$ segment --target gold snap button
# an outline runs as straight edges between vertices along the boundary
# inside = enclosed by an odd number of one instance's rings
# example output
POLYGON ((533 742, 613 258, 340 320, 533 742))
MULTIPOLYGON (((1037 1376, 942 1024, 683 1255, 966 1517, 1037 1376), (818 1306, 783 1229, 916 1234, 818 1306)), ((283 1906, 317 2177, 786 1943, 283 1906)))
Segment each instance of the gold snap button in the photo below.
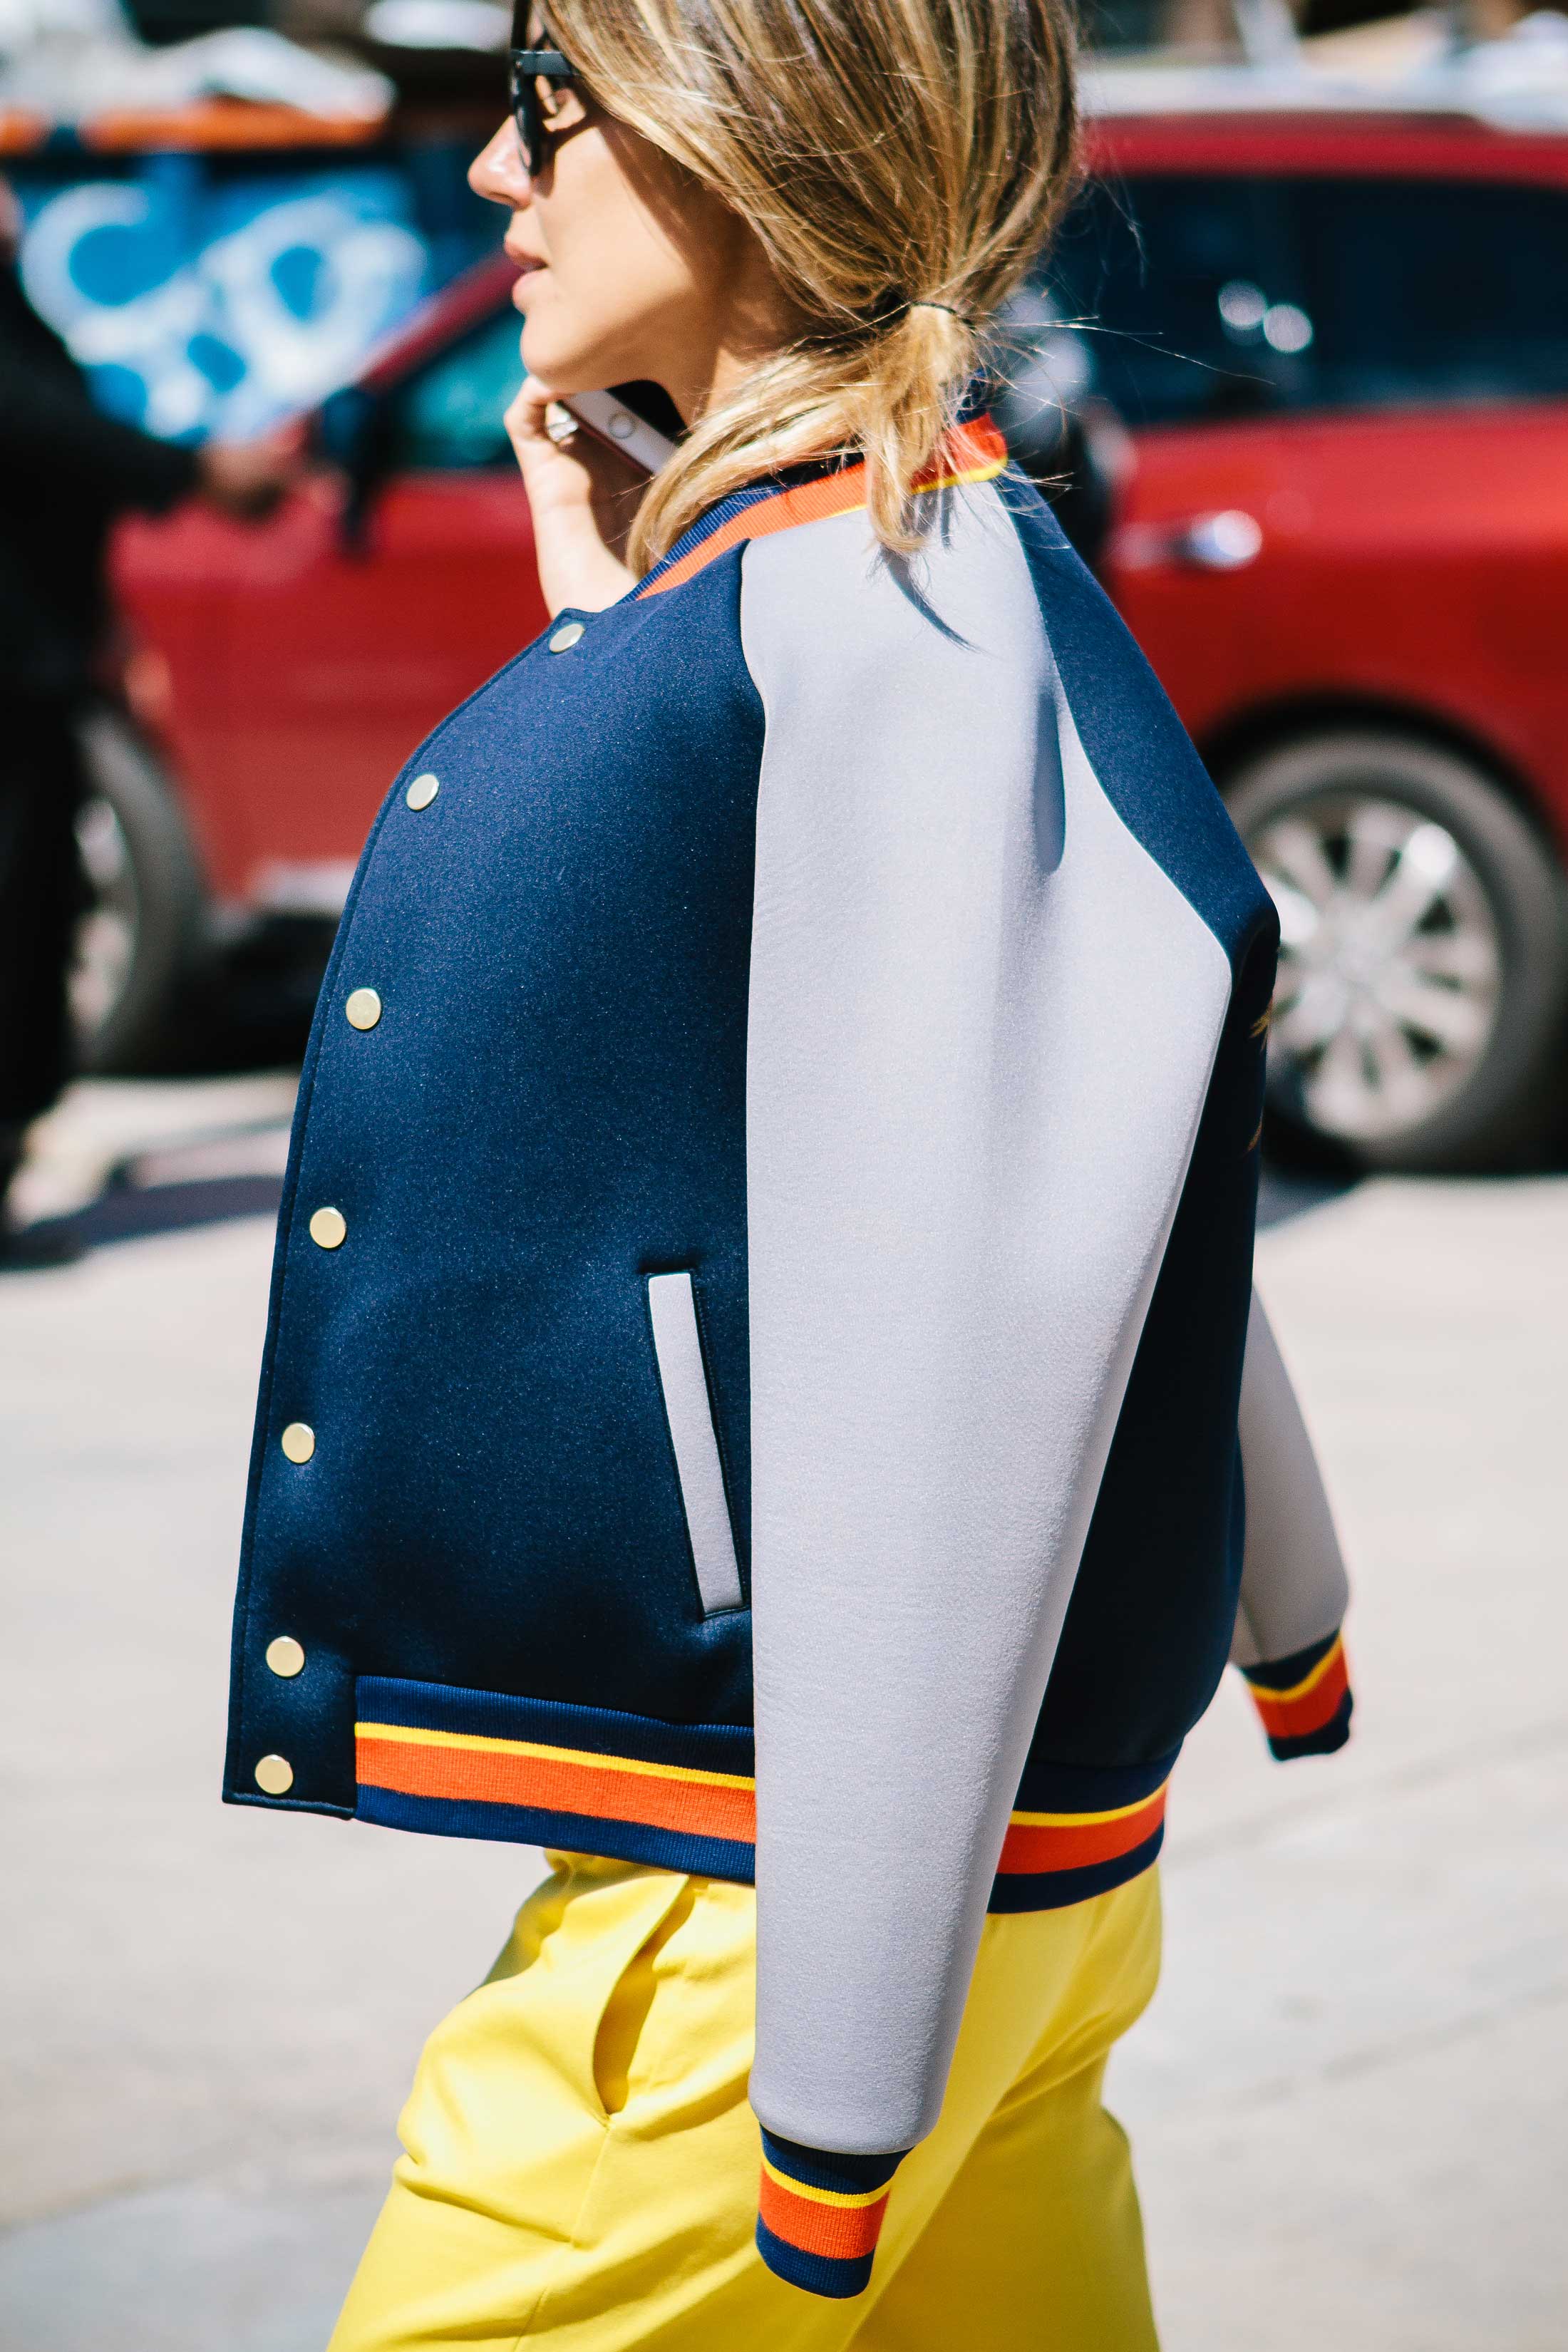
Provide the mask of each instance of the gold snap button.
POLYGON ((290 1679, 300 1674, 305 1663, 305 1654, 300 1643, 293 1637, 282 1635, 273 1639, 268 1645, 265 1654, 266 1664, 273 1674, 282 1678, 290 1679))
POLYGON ((280 1442, 283 1452, 291 1462, 302 1464, 310 1460, 315 1449, 315 1434, 310 1426, 299 1421, 287 1425, 282 1433, 280 1442))
POLYGON ((425 772, 414 779, 407 787, 405 797, 406 804, 413 811, 423 811, 432 803, 439 791, 439 779, 433 772, 425 772))
POLYGON ((313 1242, 325 1250, 336 1250, 346 1238, 347 1229, 346 1221, 340 1210, 334 1206, 321 1206, 313 1213, 309 1222, 309 1232, 313 1242))
POLYGON ((288 1792, 293 1784, 294 1775, 292 1767, 285 1758, 277 1754, 268 1754, 259 1759, 254 1769, 254 1777, 260 1789, 268 1795, 280 1796, 288 1792))
POLYGON ((558 654, 567 651, 576 645, 584 635, 584 626, 581 622, 572 621, 562 625, 549 639, 549 651, 558 654))
POLYGON ((369 1031, 379 1022, 383 1012, 382 1001, 374 989, 365 987, 354 989, 348 996, 344 1008, 349 1024, 357 1030, 369 1031))

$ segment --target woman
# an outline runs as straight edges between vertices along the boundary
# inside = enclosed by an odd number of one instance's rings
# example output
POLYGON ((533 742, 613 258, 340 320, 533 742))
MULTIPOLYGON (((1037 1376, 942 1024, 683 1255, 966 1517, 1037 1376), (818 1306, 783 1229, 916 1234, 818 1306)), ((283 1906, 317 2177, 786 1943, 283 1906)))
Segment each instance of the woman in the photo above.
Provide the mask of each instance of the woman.
POLYGON ((436 2345, 714 2347, 1146 2347, 1154 2342, 1126 2145, 1099 2100, 1106 2053, 1153 1989, 1164 1785, 1237 1636, 1284 1753, 1343 1738, 1342 1578, 1306 1443, 1265 1328, 1246 1350, 1271 911, 1203 772, 1130 641, 982 420, 961 416, 980 327, 1022 272, 1071 180, 1071 68, 1058 0, 567 0, 521 31, 517 112, 474 166, 474 185, 508 207, 529 380, 511 416, 554 625, 437 731, 395 784, 366 852, 317 1016, 283 1211, 237 1628, 229 1796, 437 1832, 544 1843, 555 1858, 489 1979, 432 2037, 403 2125, 406 2152, 333 2339, 334 2352, 436 2345), (662 384, 690 429, 635 512, 613 460, 544 433, 549 398, 634 378, 662 384), (1244 1355, 1251 1535, 1244 1544, 1237 1428, 1244 1355))

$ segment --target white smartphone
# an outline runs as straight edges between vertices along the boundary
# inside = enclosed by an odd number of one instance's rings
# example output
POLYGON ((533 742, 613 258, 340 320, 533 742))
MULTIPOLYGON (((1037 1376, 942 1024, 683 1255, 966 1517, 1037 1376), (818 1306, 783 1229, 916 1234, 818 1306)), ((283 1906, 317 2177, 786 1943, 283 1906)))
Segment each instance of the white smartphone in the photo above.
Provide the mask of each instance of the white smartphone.
POLYGON ((607 445, 617 449, 649 474, 657 473, 674 453, 675 443, 609 391, 594 391, 576 394, 554 405, 564 409, 584 429, 607 445))

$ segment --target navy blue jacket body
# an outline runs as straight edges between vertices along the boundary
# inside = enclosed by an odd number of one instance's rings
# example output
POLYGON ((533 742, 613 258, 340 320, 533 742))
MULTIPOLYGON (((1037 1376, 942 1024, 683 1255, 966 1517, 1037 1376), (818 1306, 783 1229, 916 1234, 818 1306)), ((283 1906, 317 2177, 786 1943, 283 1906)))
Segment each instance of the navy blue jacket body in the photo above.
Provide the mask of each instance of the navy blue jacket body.
MULTIPOLYGON (((1152 674, 1049 517, 978 426, 956 436, 922 558, 902 566, 871 545, 858 468, 812 468, 725 501, 621 604, 565 615, 438 728, 395 782, 366 847, 319 1004, 301 1087, 280 1221, 236 1616, 228 1800, 574 1849, 758 1883, 762 1924, 755 2104, 775 2159, 891 2160, 934 2121, 984 1911, 1064 1905, 1122 1882, 1154 1858, 1171 1768, 1236 1642, 1248 1533, 1238 1424, 1247 1340, 1264 1045, 1277 935, 1272 907, 1152 674), (954 1890, 926 1949, 907 1930, 934 1874, 954 1890)), ((1300 1575, 1268 1656, 1320 1683, 1343 1599, 1300 1575)), ((805 2231, 770 2257, 804 2285, 854 2291, 805 2231)))

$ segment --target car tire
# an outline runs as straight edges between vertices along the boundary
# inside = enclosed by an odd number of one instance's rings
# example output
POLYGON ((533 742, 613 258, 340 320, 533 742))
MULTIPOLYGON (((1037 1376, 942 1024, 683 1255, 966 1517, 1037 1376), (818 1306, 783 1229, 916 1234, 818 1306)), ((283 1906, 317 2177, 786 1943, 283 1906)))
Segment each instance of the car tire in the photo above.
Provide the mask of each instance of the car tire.
POLYGON ((1281 967, 1269 1056, 1269 1109, 1286 1137, 1328 1144, 1369 1168, 1413 1172, 1465 1172, 1524 1165, 1563 1126, 1562 1060, 1568 992, 1568 893, 1553 848, 1484 769, 1455 751, 1393 730, 1350 729, 1320 732, 1253 757, 1225 781, 1231 814, 1281 909, 1281 967))
POLYGON ((98 1075, 142 1075, 163 1066, 170 1056, 180 995, 198 957, 205 900, 200 868, 174 791, 164 772, 128 719, 107 708, 89 713, 78 730, 88 790, 77 822, 86 895, 70 986, 79 1067, 98 1075))

